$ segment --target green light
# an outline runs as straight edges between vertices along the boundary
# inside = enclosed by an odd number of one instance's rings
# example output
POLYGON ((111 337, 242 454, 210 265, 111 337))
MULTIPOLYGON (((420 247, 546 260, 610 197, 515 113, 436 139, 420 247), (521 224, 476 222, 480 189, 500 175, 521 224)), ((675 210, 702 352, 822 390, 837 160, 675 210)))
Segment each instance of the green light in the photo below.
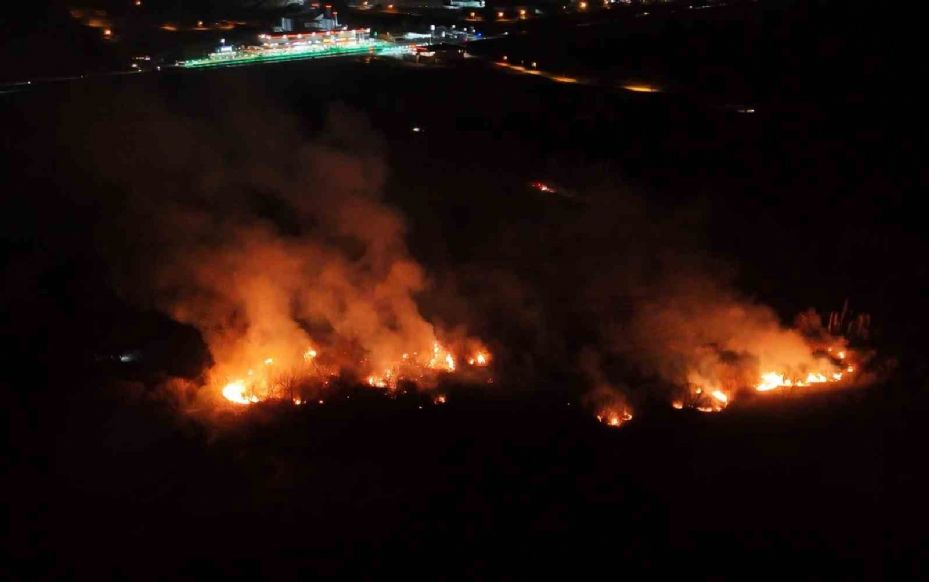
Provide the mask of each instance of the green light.
POLYGON ((232 66, 248 64, 289 61, 342 56, 346 56, 371 52, 378 54, 401 52, 407 47, 398 47, 382 41, 374 41, 369 43, 347 47, 335 46, 321 49, 315 47, 311 49, 281 54, 253 53, 234 53, 234 56, 227 58, 212 58, 196 59, 183 62, 181 66, 187 68, 208 68, 232 66))

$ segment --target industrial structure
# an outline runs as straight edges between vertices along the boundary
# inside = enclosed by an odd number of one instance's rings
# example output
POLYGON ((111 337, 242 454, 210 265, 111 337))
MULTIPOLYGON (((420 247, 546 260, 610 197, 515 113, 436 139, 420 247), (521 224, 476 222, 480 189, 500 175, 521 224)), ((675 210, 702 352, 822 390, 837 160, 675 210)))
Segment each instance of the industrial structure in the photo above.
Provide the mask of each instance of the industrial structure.
POLYGON ((394 52, 409 49, 373 37, 369 29, 344 29, 331 31, 317 31, 287 34, 259 34, 257 44, 237 47, 224 44, 216 51, 211 53, 205 58, 186 61, 179 63, 182 67, 195 68, 314 58, 341 56, 354 54, 394 52))

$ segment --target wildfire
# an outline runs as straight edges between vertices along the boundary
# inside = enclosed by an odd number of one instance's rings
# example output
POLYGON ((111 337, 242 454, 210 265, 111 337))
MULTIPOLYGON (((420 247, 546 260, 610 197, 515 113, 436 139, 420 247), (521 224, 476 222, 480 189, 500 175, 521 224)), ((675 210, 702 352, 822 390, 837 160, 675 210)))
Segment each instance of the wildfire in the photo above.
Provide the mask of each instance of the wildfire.
POLYGON ((225 398, 231 402, 238 404, 249 404, 257 401, 257 397, 253 395, 246 397, 246 393, 247 389, 245 383, 241 379, 228 384, 222 389, 222 393, 225 398))
POLYGON ((608 409, 600 412, 596 417, 598 421, 612 428, 617 428, 626 422, 632 419, 632 414, 626 409, 618 410, 612 409, 608 409))
MULTIPOLYGON (((827 348, 828 357, 815 358, 814 360, 818 369, 801 373, 773 370, 761 372, 757 380, 751 387, 758 392, 770 392, 790 388, 802 388, 846 381, 856 370, 855 366, 848 364, 848 360, 856 357, 849 349, 827 348)), ((705 389, 700 381, 692 383, 690 397, 672 401, 672 407, 676 409, 687 407, 704 412, 717 412, 726 407, 739 387, 734 385, 727 389, 717 387, 705 389)), ((699 379, 699 375, 693 375, 699 379)))
MULTIPOLYGON (((709 390, 705 390, 700 386, 696 386, 693 391, 690 403, 690 407, 702 412, 718 412, 722 410, 729 404, 730 398, 728 394, 721 389, 717 388, 709 390)), ((683 401, 676 401, 671 404, 675 409, 680 409, 684 407, 683 401)))
POLYGON ((382 377, 374 375, 370 375, 366 380, 369 386, 379 388, 387 388, 387 381, 382 377))
MULTIPOLYGON (((270 399, 284 399, 299 405, 306 404, 305 392, 301 392, 301 386, 314 383, 326 385, 330 379, 339 376, 340 368, 329 364, 316 348, 308 347, 301 352, 296 352, 294 360, 267 357, 262 360, 263 366, 247 369, 245 376, 234 379, 223 386, 221 393, 226 400, 236 404, 249 404, 270 399), (302 355, 303 366, 289 365, 291 361, 299 362, 302 355)), ((374 370, 363 376, 365 384, 373 388, 395 390, 402 379, 417 383, 434 381, 437 374, 453 374, 461 372, 458 367, 456 354, 436 340, 427 355, 421 356, 419 352, 403 352, 396 362, 378 371, 374 370)), ((466 359, 470 367, 487 367, 492 357, 489 352, 482 348, 472 352, 466 359)), ((435 404, 445 404, 445 396, 441 395, 434 399, 435 404)), ((360 366, 366 366, 367 359, 362 359, 360 366)), ((472 350, 475 343, 469 340, 472 350)))
POLYGON ((434 370, 439 369, 439 370, 443 369, 449 372, 454 372, 456 368, 455 358, 436 341, 433 346, 433 354, 427 365, 429 368, 434 370))
MULTIPOLYGON (((755 386, 755 391, 766 392, 783 388, 796 387, 806 387, 817 384, 841 382, 847 374, 852 374, 855 370, 854 366, 848 366, 841 371, 808 372, 805 376, 791 377, 781 373, 772 371, 763 373, 759 382, 755 386)), ((847 356, 847 351, 840 351, 836 354, 839 360, 845 360, 847 356)))
POLYGON ((482 352, 477 352, 476 354, 468 358, 468 364, 472 366, 477 366, 482 367, 486 366, 489 362, 489 354, 482 352))

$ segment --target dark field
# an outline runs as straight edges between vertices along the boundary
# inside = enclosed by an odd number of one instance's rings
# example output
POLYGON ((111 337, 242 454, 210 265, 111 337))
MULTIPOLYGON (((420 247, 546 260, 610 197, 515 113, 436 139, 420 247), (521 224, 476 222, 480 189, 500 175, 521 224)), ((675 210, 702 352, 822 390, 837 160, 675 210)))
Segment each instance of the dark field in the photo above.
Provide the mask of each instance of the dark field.
MULTIPOLYGON (((665 21, 630 37, 601 24, 592 45, 623 55, 599 67, 556 57, 560 45, 523 37, 472 51, 529 59, 545 53, 554 70, 597 81, 573 86, 503 71, 477 58, 445 69, 363 60, 299 63, 39 85, 3 98, 3 329, 7 359, 0 380, 7 387, 13 453, 7 477, 12 568, 22 578, 226 576, 292 578, 314 574, 364 577, 499 578, 687 575, 700 578, 924 578, 924 537, 918 515, 925 502, 927 270, 924 214, 918 209, 927 184, 915 96, 887 89, 886 79, 899 78, 893 53, 867 52, 857 23, 795 8, 774 15, 746 10, 689 21, 665 21), (206 424, 182 415, 156 386, 167 376, 197 377, 210 359, 197 331, 128 299, 115 270, 136 270, 133 228, 113 229, 122 187, 109 168, 144 158, 156 169, 173 155, 154 110, 202 122, 221 140, 260 150, 262 118, 275 130, 316 136, 334 114, 355 120, 388 169, 384 200, 404 215, 410 252, 434 279, 433 291, 419 299, 425 317, 463 321, 499 355, 491 387, 446 386, 450 403, 436 407, 412 394, 393 399, 347 387, 321 407, 283 408, 268 403, 206 424), (587 285, 618 263, 682 250, 714 265, 734 289, 773 307, 786 322, 804 308, 840 309, 844 301, 872 316, 875 381, 868 386, 805 398, 744 400, 717 415, 670 410, 660 385, 624 361, 611 362, 636 407, 636 418, 615 432, 596 423, 581 401, 587 386, 573 364, 578 350, 602 341, 597 314, 632 309, 587 285), (129 151, 94 129, 114 119, 152 136, 150 145, 129 151), (666 91, 640 95, 614 87, 631 79, 656 83, 666 91), (130 348, 144 358, 130 366, 100 359, 130 348), (545 195, 528 186, 538 179, 557 185, 563 195, 545 195), (126 246, 126 264, 114 266, 114 252, 126 246)), ((288 220, 271 205, 261 211, 283 230, 288 220)), ((138 178, 159 181, 157 170, 138 178)))

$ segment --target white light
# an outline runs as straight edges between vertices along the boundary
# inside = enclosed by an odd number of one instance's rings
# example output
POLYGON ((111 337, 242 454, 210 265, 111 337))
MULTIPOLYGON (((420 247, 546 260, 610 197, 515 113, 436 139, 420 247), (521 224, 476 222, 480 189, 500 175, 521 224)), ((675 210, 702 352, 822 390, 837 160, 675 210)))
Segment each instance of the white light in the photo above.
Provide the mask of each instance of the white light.
POLYGON ((421 128, 417 126, 414 126, 412 129, 412 131, 417 133, 421 131, 421 128))

